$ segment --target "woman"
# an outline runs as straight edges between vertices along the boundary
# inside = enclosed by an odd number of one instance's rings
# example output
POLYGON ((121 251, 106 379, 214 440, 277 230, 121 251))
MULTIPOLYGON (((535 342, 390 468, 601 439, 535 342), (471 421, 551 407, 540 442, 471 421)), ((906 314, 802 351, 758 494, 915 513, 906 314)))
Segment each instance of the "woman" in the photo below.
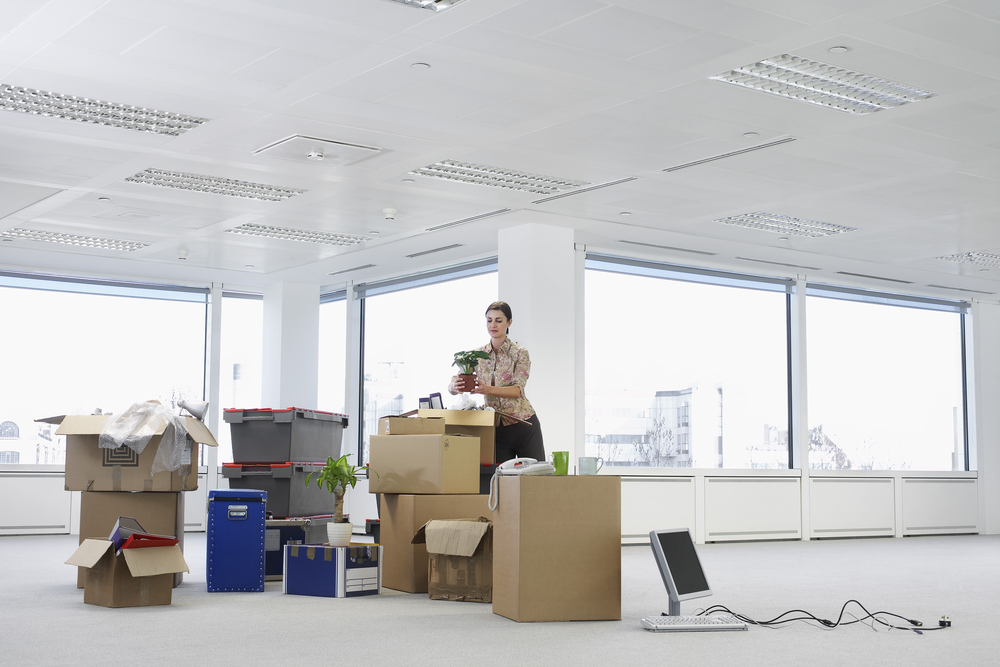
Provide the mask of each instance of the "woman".
POLYGON ((542 461, 546 459, 539 420, 525 394, 524 388, 529 376, 530 362, 527 350, 507 337, 512 320, 511 309, 507 303, 499 301, 490 305, 486 312, 486 324, 491 341, 481 349, 489 355, 489 359, 479 359, 474 388, 460 386, 458 376, 453 377, 448 389, 452 395, 466 391, 484 395, 487 406, 512 417, 501 416, 500 423, 496 428, 496 461, 501 462, 518 457, 527 457, 542 461))

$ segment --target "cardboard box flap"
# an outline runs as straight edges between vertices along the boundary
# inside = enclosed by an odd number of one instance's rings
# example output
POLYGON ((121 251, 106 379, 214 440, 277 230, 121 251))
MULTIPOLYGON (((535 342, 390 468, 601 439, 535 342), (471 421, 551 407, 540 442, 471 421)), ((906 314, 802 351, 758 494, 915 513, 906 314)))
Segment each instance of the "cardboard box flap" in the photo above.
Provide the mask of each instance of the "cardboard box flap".
POLYGON ((422 418, 431 418, 435 417, 444 418, 446 425, 487 426, 495 426, 496 417, 497 413, 491 410, 453 410, 419 409, 418 416, 422 418))
POLYGON ((66 415, 58 415, 56 416, 46 417, 33 420, 37 423, 44 423, 57 425, 62 423, 66 415))
POLYGON ((85 539, 74 553, 65 563, 81 567, 90 568, 94 567, 108 551, 113 545, 111 541, 99 539, 85 539))
POLYGON ((191 417, 185 417, 188 435, 195 441, 204 445, 216 447, 219 445, 206 425, 198 419, 191 417))
POLYGON ((431 520, 419 529, 411 542, 417 544, 426 542, 428 554, 437 554, 468 557, 473 556, 480 543, 491 527, 492 523, 483 516, 476 519, 452 520, 431 520))
POLYGON ((179 547, 175 545, 167 547, 155 547, 123 549, 122 551, 132 577, 138 577, 185 572, 190 572, 189 568, 179 547))
POLYGON ((56 435, 98 435, 103 431, 104 424, 110 415, 67 415, 63 419, 59 427, 56 431, 56 435))

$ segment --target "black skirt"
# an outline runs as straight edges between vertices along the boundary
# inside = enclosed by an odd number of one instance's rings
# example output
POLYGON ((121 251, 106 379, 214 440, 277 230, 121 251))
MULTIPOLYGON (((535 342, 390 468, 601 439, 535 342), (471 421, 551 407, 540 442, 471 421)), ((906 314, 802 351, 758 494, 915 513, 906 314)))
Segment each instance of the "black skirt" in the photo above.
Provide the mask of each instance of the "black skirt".
POLYGON ((509 426, 500 425, 496 427, 496 461, 500 463, 515 458, 532 458, 542 462, 546 459, 540 423, 536 413, 528 419, 528 425, 517 422, 509 426))

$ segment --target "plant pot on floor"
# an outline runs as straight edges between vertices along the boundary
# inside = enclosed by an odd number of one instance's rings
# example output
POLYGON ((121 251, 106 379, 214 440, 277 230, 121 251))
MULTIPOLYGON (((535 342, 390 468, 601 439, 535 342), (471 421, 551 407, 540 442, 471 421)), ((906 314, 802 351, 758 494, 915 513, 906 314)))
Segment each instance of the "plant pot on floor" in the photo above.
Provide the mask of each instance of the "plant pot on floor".
POLYGON ((337 523, 331 522, 327 524, 328 541, 330 545, 334 547, 343 547, 348 546, 351 540, 353 525, 352 523, 337 523))

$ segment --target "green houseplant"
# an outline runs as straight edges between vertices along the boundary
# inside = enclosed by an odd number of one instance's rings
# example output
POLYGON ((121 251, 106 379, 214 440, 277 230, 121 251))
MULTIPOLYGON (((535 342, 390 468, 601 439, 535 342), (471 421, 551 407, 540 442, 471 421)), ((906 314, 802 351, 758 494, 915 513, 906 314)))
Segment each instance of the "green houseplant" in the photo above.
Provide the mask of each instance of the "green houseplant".
POLYGON ((328 535, 331 546, 345 546, 349 543, 352 530, 352 524, 344 519, 343 513, 344 497, 348 484, 353 489, 358 481, 357 475, 358 471, 367 470, 379 474, 367 465, 359 467, 349 464, 347 460, 352 454, 346 454, 335 460, 329 456, 324 467, 309 473, 306 477, 305 482, 306 486, 310 485, 314 473, 318 473, 315 478, 318 488, 325 488, 335 496, 335 503, 332 522, 328 525, 328 535))
POLYGON ((453 365, 459 367, 460 371, 459 377, 461 382, 461 387, 462 391, 470 391, 475 385, 475 376, 476 368, 480 359, 489 359, 489 355, 485 352, 481 350, 473 350, 471 351, 463 351, 455 353, 453 365))

